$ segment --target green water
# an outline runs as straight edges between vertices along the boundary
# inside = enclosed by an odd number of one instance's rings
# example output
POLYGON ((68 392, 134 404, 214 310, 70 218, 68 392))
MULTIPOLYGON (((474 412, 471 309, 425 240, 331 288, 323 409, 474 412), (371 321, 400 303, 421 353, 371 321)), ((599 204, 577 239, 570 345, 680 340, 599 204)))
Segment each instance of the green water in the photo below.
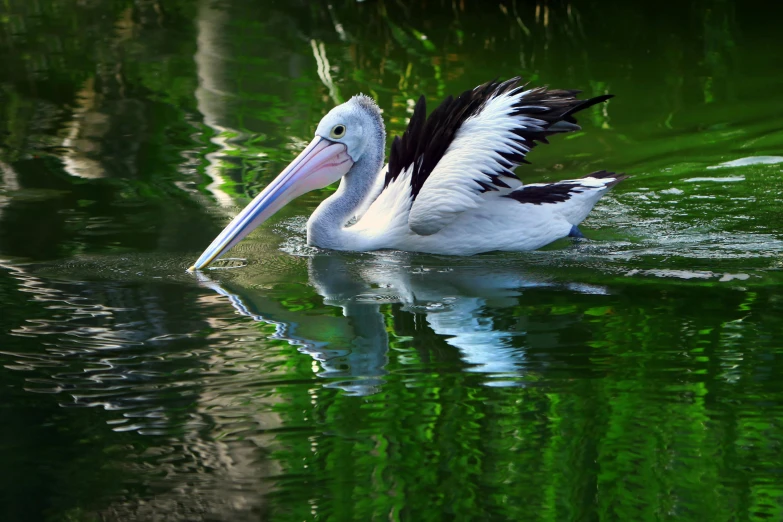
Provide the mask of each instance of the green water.
POLYGON ((653 520, 726 521, 783 520, 783 121, 780 16, 765 3, 707 0, 680 3, 401 1, 136 0, 130 1, 5 0, 0 12, 0 521, 38 521, 653 520), (309 194, 288 207, 232 252, 243 268, 190 275, 184 270, 244 203, 279 172, 311 137, 319 118, 336 103, 362 91, 379 99, 391 135, 401 132, 420 93, 434 101, 491 79, 520 74, 538 84, 617 96, 581 117, 584 130, 537 148, 519 173, 528 181, 558 180, 605 168, 633 175, 602 200, 582 227, 590 241, 562 240, 539 252, 455 258, 398 253, 337 254, 306 247, 304 221, 328 190, 309 194))

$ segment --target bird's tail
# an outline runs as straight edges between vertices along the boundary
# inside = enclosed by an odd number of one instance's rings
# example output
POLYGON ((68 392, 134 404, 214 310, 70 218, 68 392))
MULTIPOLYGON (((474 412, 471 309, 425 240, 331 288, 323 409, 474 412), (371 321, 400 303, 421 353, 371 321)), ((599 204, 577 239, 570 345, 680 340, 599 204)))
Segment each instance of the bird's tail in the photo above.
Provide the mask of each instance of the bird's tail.
POLYGON ((627 175, 602 170, 595 172, 574 180, 564 181, 560 183, 572 183, 576 186, 572 192, 572 204, 563 207, 563 214, 567 221, 573 225, 577 225, 585 219, 596 203, 603 195, 620 182, 628 178, 627 175))
POLYGON ((616 184, 629 176, 605 171, 598 171, 577 179, 560 181, 555 183, 543 184, 527 184, 505 195, 506 196, 524 204, 540 205, 557 204, 557 213, 572 225, 576 225, 583 221, 600 197, 616 184))

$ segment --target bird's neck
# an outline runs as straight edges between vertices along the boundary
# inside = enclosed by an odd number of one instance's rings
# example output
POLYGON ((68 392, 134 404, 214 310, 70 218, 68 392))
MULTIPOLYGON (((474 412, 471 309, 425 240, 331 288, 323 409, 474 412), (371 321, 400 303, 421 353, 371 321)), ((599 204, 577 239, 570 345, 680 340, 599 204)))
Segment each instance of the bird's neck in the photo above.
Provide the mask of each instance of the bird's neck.
POLYGON ((320 204, 308 220, 307 227, 308 244, 322 248, 339 249, 346 249, 345 238, 345 226, 356 214, 357 210, 371 194, 375 180, 379 176, 384 160, 384 149, 385 145, 383 134, 378 133, 371 137, 366 146, 366 151, 341 180, 338 190, 320 204))

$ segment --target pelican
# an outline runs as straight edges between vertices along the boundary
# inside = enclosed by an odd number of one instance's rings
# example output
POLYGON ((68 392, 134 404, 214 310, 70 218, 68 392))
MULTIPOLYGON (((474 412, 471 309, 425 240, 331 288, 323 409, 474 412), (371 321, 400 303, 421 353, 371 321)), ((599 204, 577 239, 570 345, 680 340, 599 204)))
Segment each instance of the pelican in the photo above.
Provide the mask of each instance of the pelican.
POLYGON ((577 227, 604 193, 626 176, 600 170, 579 179, 524 185, 513 171, 538 142, 546 143, 549 135, 580 129, 573 114, 613 97, 609 94, 584 100, 575 98, 580 91, 549 89, 545 87, 527 88, 518 77, 502 82, 492 81, 447 99, 427 117, 424 96, 417 101, 406 132, 393 140, 388 164, 384 166, 385 129, 380 110, 372 98, 361 94, 332 109, 319 123, 312 141, 215 239, 189 270, 201 269, 216 260, 287 203, 305 193, 341 181, 337 191, 320 204, 307 222, 307 244, 326 249, 357 251, 388 249, 452 255, 470 255, 491 251, 522 251, 536 249, 565 236, 583 236, 577 227))

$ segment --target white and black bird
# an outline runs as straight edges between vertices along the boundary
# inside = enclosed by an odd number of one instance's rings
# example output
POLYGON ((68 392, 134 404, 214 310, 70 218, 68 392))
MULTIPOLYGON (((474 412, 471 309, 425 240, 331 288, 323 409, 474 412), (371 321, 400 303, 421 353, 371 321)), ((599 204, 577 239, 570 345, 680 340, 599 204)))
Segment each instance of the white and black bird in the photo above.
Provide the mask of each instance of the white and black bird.
POLYGON ((548 136, 579 129, 574 114, 610 98, 611 94, 584 100, 575 98, 580 91, 525 87, 519 77, 503 82, 490 82, 446 100, 427 117, 424 97, 419 98, 405 134, 394 139, 388 164, 384 166, 386 135, 380 110, 372 99, 361 94, 332 109, 319 123, 312 143, 217 236, 191 269, 201 269, 217 259, 288 202, 305 193, 341 180, 338 190, 319 205, 307 223, 307 244, 327 249, 361 251, 388 249, 455 255, 469 255, 491 251, 522 251, 536 249, 565 236, 582 236, 577 227, 600 197, 626 176, 602 171, 577 179, 545 184, 523 184, 513 171, 538 142, 547 143, 548 136))

